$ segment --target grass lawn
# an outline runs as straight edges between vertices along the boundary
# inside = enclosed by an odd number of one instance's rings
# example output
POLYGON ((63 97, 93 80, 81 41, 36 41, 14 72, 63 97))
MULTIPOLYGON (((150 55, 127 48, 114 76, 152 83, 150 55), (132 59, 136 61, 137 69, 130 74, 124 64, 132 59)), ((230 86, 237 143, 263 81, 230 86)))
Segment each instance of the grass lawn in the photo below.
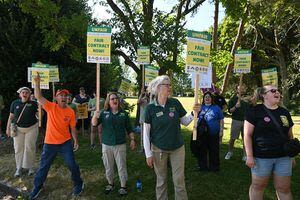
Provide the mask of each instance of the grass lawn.
MULTIPOLYGON (((228 161, 223 159, 226 152, 229 138, 230 118, 225 118, 225 134, 221 148, 221 171, 218 173, 195 171, 196 162, 191 154, 189 146, 191 131, 191 126, 182 128, 185 141, 186 155, 185 164, 186 186, 188 193, 189 199, 219 200, 241 200, 248 199, 248 190, 250 183, 250 171, 241 160, 242 156, 242 144, 240 139, 236 143, 236 147, 234 151, 234 157, 228 161)), ((76 153, 76 159, 79 165, 86 185, 85 190, 80 199, 120 199, 117 191, 119 188, 119 183, 117 173, 115 177, 116 190, 111 195, 104 195, 103 191, 106 181, 104 173, 104 169, 101 157, 100 147, 93 151, 89 149, 89 138, 86 136, 79 136, 80 148, 76 153)), ((139 153, 138 150, 132 151, 128 147, 127 161, 128 173, 129 177, 128 184, 128 195, 123 199, 136 200, 151 200, 155 199, 155 182, 156 178, 153 170, 147 167, 144 154, 139 153), (135 185, 137 178, 142 179, 143 188, 142 192, 137 192, 135 185)), ((39 199, 72 199, 71 195, 72 185, 69 171, 66 168, 61 159, 57 159, 52 166, 47 179, 44 191, 39 199)), ((12 152, 8 154, 0 155, 0 180, 7 182, 17 187, 29 190, 32 188, 33 178, 25 175, 16 179, 12 177, 15 169, 14 157, 12 152)), ((294 199, 300 199, 300 194, 299 190, 300 186, 300 168, 296 167, 293 172, 292 181, 292 190, 294 195, 294 199)), ((273 188, 273 184, 270 182, 265 192, 265 200, 276 199, 275 192, 273 188)), ((192 110, 193 98, 178 98, 185 106, 188 111, 192 110)), ((170 199, 174 199, 174 193, 171 174, 169 172, 168 191, 170 199)), ((297 129, 297 137, 300 138, 299 130, 300 126, 297 123, 294 128, 294 133, 297 129)), ((136 99, 126 99, 130 103, 136 103, 136 99)), ((292 118, 300 121, 300 116, 292 118)), ((296 159, 300 164, 300 155, 296 159)), ((37 166, 40 155, 38 153, 37 160, 37 166)), ((135 117, 135 112, 130 116, 135 117)))

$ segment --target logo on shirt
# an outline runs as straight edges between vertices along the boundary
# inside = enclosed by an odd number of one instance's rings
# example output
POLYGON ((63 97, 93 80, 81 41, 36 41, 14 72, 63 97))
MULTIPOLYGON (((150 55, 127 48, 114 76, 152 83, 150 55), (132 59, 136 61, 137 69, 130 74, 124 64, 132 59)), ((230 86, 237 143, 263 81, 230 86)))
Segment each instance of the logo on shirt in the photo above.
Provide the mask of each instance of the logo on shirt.
POLYGON ((267 115, 265 118, 264 116, 264 121, 267 122, 267 123, 271 121, 269 117, 267 115))
POLYGON ((109 118, 109 114, 107 114, 106 113, 105 118, 109 118))
POLYGON ((65 122, 68 122, 70 118, 69 116, 65 116, 64 119, 65 122))
POLYGON ((175 107, 172 107, 168 110, 170 110, 170 112, 175 112, 175 107))
POLYGON ((280 115, 280 118, 283 124, 283 126, 288 127, 289 127, 289 122, 286 116, 282 115, 280 115))
POLYGON ((17 106, 16 105, 16 109, 19 109, 21 107, 17 106))
POLYGON ((159 117, 163 115, 163 114, 162 110, 161 112, 156 113, 156 116, 159 117))
POLYGON ((170 112, 169 115, 170 117, 174 117, 174 112, 170 112))

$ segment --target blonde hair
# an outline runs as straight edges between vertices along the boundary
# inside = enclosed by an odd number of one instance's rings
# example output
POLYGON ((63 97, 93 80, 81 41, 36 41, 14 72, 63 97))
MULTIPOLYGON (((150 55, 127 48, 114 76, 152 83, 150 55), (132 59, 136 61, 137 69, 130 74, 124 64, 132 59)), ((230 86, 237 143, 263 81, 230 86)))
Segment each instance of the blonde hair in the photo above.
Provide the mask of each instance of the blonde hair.
POLYGON ((170 78, 166 75, 161 75, 163 76, 159 76, 154 79, 150 82, 148 86, 147 91, 150 95, 151 100, 153 96, 155 99, 158 95, 158 86, 162 84, 164 80, 165 81, 170 81, 170 78))

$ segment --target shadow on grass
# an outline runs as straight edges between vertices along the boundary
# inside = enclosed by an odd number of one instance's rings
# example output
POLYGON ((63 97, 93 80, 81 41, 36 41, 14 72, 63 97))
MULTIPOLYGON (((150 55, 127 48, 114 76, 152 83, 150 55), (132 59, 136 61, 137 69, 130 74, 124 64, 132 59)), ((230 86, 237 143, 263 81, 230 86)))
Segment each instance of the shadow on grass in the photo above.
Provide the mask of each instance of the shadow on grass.
MULTIPOLYGON (((241 159, 243 154, 241 140, 237 140, 234 151, 234 155, 231 160, 223 160, 228 148, 228 128, 225 134, 224 144, 221 145, 221 152, 220 154, 221 168, 219 173, 195 171, 196 160, 191 154, 189 145, 191 132, 184 128, 183 131, 186 152, 185 163, 186 186, 188 194, 190 200, 196 200, 200 199, 211 200, 240 200, 248 199, 248 190, 251 180, 250 176, 250 171, 241 159)), ((94 150, 90 150, 89 145, 89 138, 86 136, 79 136, 80 148, 75 154, 76 160, 80 167, 82 177, 85 183, 85 190, 79 199, 85 200, 102 199, 110 199, 108 200, 120 199, 118 192, 120 186, 118 176, 116 170, 115 177, 115 189, 112 194, 106 195, 103 192, 107 183, 105 178, 104 169, 101 157, 100 145, 94 150)), ((155 199, 155 191, 156 177, 154 171, 146 165, 145 156, 138 152, 139 148, 132 152, 128 147, 127 154, 128 182, 127 181, 128 193, 127 197, 121 199, 138 200, 151 200, 155 199), (138 177, 142 180, 143 189, 142 192, 137 192, 135 185, 138 177)), ((50 170, 45 186, 45 190, 41 195, 41 199, 72 199, 71 193, 72 191, 72 183, 70 173, 64 164, 62 159, 58 157, 53 164, 50 170)), ((23 176, 18 179, 12 177, 14 171, 15 165, 13 157, 13 151, 10 154, 0 155, 0 175, 1 179, 19 188, 27 188, 27 190, 31 190, 33 182, 33 177, 23 176)), ((300 187, 300 169, 296 168, 292 177, 292 190, 294 195, 294 199, 300 199, 300 193, 298 192, 300 187)), ((274 188, 271 181, 265 191, 265 200, 276 199, 274 188)), ((174 191, 172 182, 171 169, 168 169, 168 193, 170 199, 174 199, 174 191)), ((38 151, 36 167, 38 165, 41 150, 38 151)), ((140 140, 138 134, 136 139, 140 140)), ((297 159, 299 163, 299 155, 297 159)))

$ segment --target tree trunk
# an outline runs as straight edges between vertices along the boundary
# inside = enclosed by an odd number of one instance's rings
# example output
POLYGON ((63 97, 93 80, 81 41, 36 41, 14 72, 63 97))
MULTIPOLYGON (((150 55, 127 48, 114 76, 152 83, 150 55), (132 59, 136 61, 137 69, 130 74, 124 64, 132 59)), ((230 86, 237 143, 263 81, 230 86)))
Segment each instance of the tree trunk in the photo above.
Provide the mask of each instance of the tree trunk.
MULTIPOLYGON (((215 4, 214 19, 214 25, 213 34, 212 49, 216 51, 217 51, 218 35, 218 22, 219 6, 219 0, 215 0, 215 4)), ((216 81, 216 69, 213 65, 212 74, 213 72, 212 77, 212 81, 215 85, 216 81)))
POLYGON ((289 106, 290 101, 289 94, 288 79, 287 72, 287 68, 284 56, 284 54, 280 45, 278 36, 277 31, 275 28, 274 32, 274 36, 277 49, 279 50, 277 54, 278 59, 280 67, 280 75, 282 90, 283 99, 282 100, 283 104, 285 107, 289 106))
MULTIPOLYGON (((239 45, 242 38, 242 34, 244 30, 245 20, 243 19, 241 19, 239 25, 238 31, 234 42, 231 51, 231 55, 234 56, 234 53, 239 45)), ((226 67, 226 70, 225 75, 223 81, 222 89, 222 93, 226 92, 228 86, 229 80, 233 67, 233 63, 229 63, 226 67)))

